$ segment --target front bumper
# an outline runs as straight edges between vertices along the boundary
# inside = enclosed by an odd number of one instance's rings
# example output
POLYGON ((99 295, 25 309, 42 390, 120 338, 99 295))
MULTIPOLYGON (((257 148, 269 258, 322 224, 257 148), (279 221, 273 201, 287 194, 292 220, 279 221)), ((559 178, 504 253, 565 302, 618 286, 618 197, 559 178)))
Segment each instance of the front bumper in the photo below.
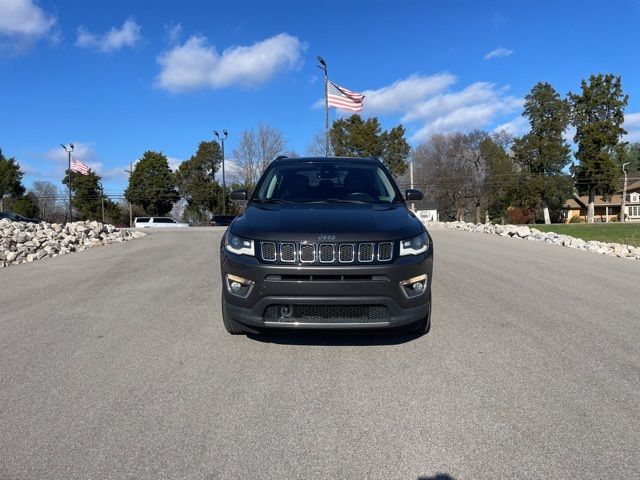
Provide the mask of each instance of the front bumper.
POLYGON ((313 329, 389 329, 411 325, 424 319, 430 312, 432 268, 432 248, 420 255, 395 258, 394 263, 371 265, 310 266, 265 264, 253 257, 232 254, 221 248, 221 275, 225 315, 234 321, 256 329, 280 328, 313 329), (270 305, 378 305, 388 308, 388 316, 381 320, 353 321, 271 321, 263 315, 270 305), (227 289, 226 274, 239 276, 253 281, 254 285, 245 299, 230 293, 227 289), (428 278, 424 294, 409 299, 403 292, 400 282, 426 273, 428 278))

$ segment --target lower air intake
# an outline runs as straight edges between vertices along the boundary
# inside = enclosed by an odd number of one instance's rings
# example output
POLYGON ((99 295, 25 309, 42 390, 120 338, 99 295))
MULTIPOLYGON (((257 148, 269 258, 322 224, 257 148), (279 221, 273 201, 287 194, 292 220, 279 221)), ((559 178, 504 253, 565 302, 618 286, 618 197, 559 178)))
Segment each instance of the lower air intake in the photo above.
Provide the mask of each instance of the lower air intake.
POLYGON ((298 323, 376 323, 389 321, 390 315, 388 307, 381 305, 274 305, 267 306, 263 314, 263 321, 267 322, 298 323))

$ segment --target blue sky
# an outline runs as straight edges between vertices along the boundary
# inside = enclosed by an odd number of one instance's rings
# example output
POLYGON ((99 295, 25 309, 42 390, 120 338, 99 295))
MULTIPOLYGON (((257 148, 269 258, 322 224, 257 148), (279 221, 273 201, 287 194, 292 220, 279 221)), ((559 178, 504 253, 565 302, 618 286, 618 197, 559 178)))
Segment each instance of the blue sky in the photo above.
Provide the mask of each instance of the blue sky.
POLYGON ((229 161, 241 132, 263 122, 282 130, 289 148, 303 155, 315 134, 323 129, 324 113, 314 105, 322 96, 321 72, 316 67, 316 54, 327 59, 331 79, 347 88, 367 93, 363 115, 378 115, 386 128, 402 122, 413 146, 437 132, 506 128, 521 134, 526 127, 520 118, 522 99, 537 81, 550 81, 562 95, 579 88, 580 80, 595 72, 622 74, 624 90, 630 95, 626 124, 630 139, 640 140, 640 64, 638 60, 640 1, 524 1, 494 2, 454 1, 288 2, 214 2, 185 0, 178 2, 36 0, 0 0, 0 146, 6 155, 17 157, 26 172, 25 184, 39 179, 59 182, 65 163, 60 143, 75 142, 77 156, 103 175, 106 191, 118 193, 126 184, 124 169, 147 149, 162 150, 174 164, 193 155, 199 141, 211 138, 213 129, 230 131, 225 155, 229 161))

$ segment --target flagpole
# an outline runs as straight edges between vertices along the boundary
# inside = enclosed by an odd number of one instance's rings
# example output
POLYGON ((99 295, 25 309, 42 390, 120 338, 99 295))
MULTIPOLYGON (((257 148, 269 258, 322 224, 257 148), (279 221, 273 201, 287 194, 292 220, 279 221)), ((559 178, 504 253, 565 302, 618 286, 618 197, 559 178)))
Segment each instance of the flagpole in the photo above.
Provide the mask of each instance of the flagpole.
POLYGON ((324 72, 324 84, 325 106, 325 156, 328 157, 329 155, 329 118, 328 95, 328 72, 327 65, 325 61, 321 56, 317 56, 317 60, 322 65, 318 65, 318 68, 321 68, 324 72))
POLYGON ((74 149, 73 143, 69 143, 69 149, 63 144, 61 144, 62 147, 68 155, 68 185, 69 207, 69 222, 73 222, 72 215, 72 203, 71 180, 71 155, 74 149))

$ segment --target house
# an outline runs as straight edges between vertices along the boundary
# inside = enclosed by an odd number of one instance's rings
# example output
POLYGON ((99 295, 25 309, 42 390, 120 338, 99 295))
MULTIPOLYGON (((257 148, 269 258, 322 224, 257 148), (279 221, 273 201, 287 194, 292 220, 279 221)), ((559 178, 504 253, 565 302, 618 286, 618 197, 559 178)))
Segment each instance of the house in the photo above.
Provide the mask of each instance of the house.
MULTIPOLYGON (((622 195, 622 188, 606 200, 596 195, 594 208, 595 220, 603 222, 612 221, 619 219, 622 195)), ((625 217, 626 221, 635 221, 640 222, 640 179, 628 184, 625 206, 625 217)), ((574 195, 573 198, 568 199, 563 207, 563 217, 567 223, 574 217, 582 217, 586 219, 588 203, 588 196, 580 196, 574 195)))
POLYGON ((421 203, 418 207, 416 214, 420 220, 425 221, 439 221, 439 217, 437 207, 437 203, 432 201, 426 201, 421 203))

